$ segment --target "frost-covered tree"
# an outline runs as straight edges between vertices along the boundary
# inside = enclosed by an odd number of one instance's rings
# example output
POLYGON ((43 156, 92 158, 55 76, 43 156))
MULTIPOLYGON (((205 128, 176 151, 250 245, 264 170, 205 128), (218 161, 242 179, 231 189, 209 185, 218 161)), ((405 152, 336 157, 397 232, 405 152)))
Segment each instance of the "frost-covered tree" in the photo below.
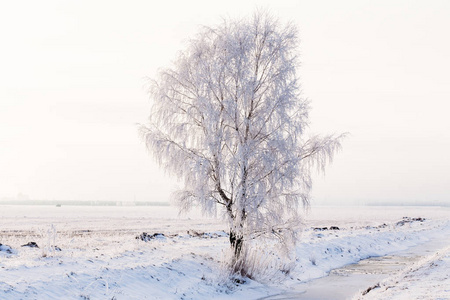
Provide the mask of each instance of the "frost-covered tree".
POLYGON ((147 146, 162 167, 184 180, 184 188, 173 195, 181 209, 186 210, 195 205, 200 205, 205 213, 214 214, 219 210, 228 221, 230 233, 229 237, 235 259, 239 257, 246 242, 257 237, 272 235, 284 240, 294 239, 299 223, 298 205, 307 204, 310 198, 312 166, 322 169, 340 146, 341 136, 316 136, 304 137, 308 122, 308 101, 301 97, 297 72, 297 28, 291 24, 285 25, 264 13, 256 13, 252 18, 237 20, 226 20, 216 27, 203 28, 196 37, 189 42, 186 50, 180 53, 172 67, 161 71, 157 80, 152 81, 150 92, 153 103, 149 123, 141 128, 147 146))

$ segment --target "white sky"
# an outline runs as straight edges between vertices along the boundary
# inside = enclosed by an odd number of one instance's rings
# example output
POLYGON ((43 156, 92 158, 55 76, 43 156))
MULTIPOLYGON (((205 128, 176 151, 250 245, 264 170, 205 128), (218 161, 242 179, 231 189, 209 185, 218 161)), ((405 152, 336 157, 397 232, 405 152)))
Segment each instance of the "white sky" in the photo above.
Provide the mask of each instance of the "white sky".
POLYGON ((247 16, 257 7, 267 8, 282 20, 295 22, 300 28, 302 67, 299 71, 304 95, 312 101, 311 128, 316 133, 350 132, 343 149, 325 175, 316 176, 313 193, 315 203, 348 203, 425 201, 450 204, 450 41, 450 1, 240 1, 157 1, 104 1, 1 1, 0 17, 0 197, 14 197, 19 193, 28 194, 32 199, 142 201, 156 201, 167 200, 176 180, 167 177, 153 162, 138 136, 136 123, 145 123, 150 105, 145 89, 146 77, 154 76, 158 68, 168 66, 188 37, 194 35, 200 25, 211 25, 219 22, 222 16, 247 16))

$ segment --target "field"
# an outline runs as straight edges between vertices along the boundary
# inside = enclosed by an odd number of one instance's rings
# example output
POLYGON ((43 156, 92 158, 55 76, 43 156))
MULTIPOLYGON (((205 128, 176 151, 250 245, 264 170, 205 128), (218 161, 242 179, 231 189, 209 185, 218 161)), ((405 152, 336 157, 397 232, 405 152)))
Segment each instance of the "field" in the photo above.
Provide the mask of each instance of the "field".
MULTIPOLYGON (((389 275, 376 289, 361 298, 383 294, 383 298, 399 299, 412 289, 413 297, 424 294, 426 299, 432 299, 437 295, 444 299, 450 299, 450 291, 444 287, 449 281, 449 267, 450 209, 441 207, 314 207, 305 213, 304 230, 289 264, 281 270, 271 256, 264 251, 266 245, 256 246, 255 251, 259 254, 257 262, 260 266, 268 266, 258 280, 229 281, 224 263, 227 259, 228 241, 226 225, 218 218, 207 218, 196 212, 180 217, 173 207, 96 207, 64 206, 0 206, 0 299, 244 299, 256 299, 289 293, 300 285, 328 275, 330 271, 370 257, 387 255, 436 240, 440 240, 439 251, 431 253, 419 262, 413 260, 400 271, 389 275), (38 247, 22 246, 32 242, 36 243, 38 247), (440 287, 430 284, 437 280, 442 283, 440 287), (138 238, 145 232, 144 239, 138 238)), ((365 289, 362 282, 361 291, 365 289)))

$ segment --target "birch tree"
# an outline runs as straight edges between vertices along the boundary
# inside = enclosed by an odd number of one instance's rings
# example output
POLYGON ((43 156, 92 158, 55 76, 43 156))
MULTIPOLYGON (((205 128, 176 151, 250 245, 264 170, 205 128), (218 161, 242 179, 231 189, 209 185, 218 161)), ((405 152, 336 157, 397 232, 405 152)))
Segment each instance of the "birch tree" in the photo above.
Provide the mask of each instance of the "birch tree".
POLYGON ((161 166, 184 181, 184 188, 174 194, 174 199, 183 211, 199 204, 204 212, 210 214, 221 211, 229 224, 229 241, 234 253, 234 260, 239 258, 247 241, 263 236, 271 235, 283 240, 294 239, 299 223, 299 205, 309 203, 311 186, 311 169, 317 167, 322 170, 340 147, 341 136, 305 136, 305 130, 308 126, 309 103, 300 94, 300 86, 297 74, 298 62, 297 52, 298 32, 294 24, 283 24, 265 13, 257 13, 248 19, 225 20, 216 27, 203 27, 196 37, 189 41, 186 49, 180 53, 171 67, 160 71, 158 78, 151 83, 150 94, 153 101, 149 123, 141 128, 146 145, 161 166))

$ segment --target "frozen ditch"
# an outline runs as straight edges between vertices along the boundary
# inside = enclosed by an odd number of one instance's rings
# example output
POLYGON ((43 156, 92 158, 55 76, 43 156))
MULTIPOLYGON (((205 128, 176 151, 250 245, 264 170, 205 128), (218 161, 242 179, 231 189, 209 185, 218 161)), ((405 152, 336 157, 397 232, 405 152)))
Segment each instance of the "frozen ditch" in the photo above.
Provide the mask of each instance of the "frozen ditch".
POLYGON ((424 243, 396 253, 389 255, 364 259, 355 264, 351 264, 331 271, 328 276, 316 279, 296 286, 292 291, 261 298, 258 300, 305 299, 303 300, 322 299, 351 299, 359 294, 363 292, 370 293, 371 290, 375 290, 379 282, 418 262, 426 259, 426 257, 432 256, 438 251, 449 246, 450 236, 446 238, 435 238, 424 243))

